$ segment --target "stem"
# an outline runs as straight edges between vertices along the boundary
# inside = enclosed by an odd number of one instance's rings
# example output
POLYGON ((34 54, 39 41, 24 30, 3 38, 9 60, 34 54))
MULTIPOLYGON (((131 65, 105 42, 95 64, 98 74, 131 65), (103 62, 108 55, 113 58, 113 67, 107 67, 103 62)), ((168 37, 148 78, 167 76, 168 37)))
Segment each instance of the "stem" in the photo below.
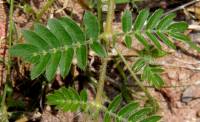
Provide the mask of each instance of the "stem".
MULTIPOLYGON (((107 58, 103 58, 103 61, 100 72, 99 83, 97 89, 97 94, 95 99, 96 103, 97 103, 101 104, 102 102, 102 97, 104 85, 105 81, 106 71, 108 60, 107 58)), ((108 11, 107 15, 106 26, 104 32, 105 35, 109 35, 109 36, 105 36, 104 40, 109 40, 110 38, 108 37, 112 36, 112 35, 109 34, 112 34, 112 20, 114 19, 112 19, 114 15, 114 7, 115 3, 114 0, 108 0, 108 11)), ((108 46, 109 45, 105 44, 106 48, 108 48, 108 46)))
POLYGON ((106 24, 105 30, 104 30, 106 35, 111 35, 112 33, 112 27, 113 23, 114 13, 115 1, 113 0, 108 0, 108 11, 107 15, 106 24))
POLYGON ((98 0, 97 3, 97 8, 98 20, 100 31, 101 32, 103 27, 102 20, 102 0, 98 0))
POLYGON ((151 103, 152 101, 155 109, 156 111, 158 107, 157 101, 156 103, 154 102, 157 100, 155 100, 144 86, 136 75, 133 71, 124 57, 116 47, 115 48, 115 49, 122 60, 131 74, 131 75, 135 80, 137 84, 144 92, 149 99, 151 103))
POLYGON ((2 98, 1 105, 0 109, 2 113, 1 113, 0 117, 2 120, 2 122, 8 122, 8 116, 7 109, 5 103, 6 99, 7 85, 6 83, 5 85, 2 98))
POLYGON ((48 0, 47 2, 41 10, 37 13, 36 14, 36 22, 38 22, 41 18, 43 15, 49 8, 53 3, 55 0, 48 0))
MULTIPOLYGON (((13 32, 13 25, 14 27, 13 22, 13 18, 14 4, 14 0, 11 0, 10 3, 9 18, 9 37, 8 44, 8 48, 10 48, 12 44, 13 36, 12 38, 13 32)), ((7 68, 8 66, 7 73, 8 78, 10 76, 11 68, 10 63, 11 61, 11 57, 8 53, 8 61, 7 68)), ((10 79, 11 78, 6 79, 9 81, 10 79)))
POLYGON ((97 87, 97 91, 96 100, 95 99, 96 103, 101 104, 102 104, 102 99, 104 86, 106 74, 106 71, 108 60, 107 58, 104 58, 103 61, 100 72, 99 82, 97 87))

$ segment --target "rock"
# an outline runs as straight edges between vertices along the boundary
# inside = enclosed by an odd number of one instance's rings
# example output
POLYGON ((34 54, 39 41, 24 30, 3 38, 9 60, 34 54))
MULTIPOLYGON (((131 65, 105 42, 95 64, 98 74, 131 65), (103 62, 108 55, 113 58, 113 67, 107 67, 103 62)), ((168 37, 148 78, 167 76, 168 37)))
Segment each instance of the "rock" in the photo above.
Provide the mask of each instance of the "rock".
POLYGON ((200 117, 200 110, 196 112, 198 113, 196 114, 199 119, 200 117))
POLYGON ((181 70, 179 73, 179 79, 178 77, 179 81, 184 80, 190 79, 189 78, 191 74, 192 73, 188 70, 181 70))
POLYGON ((200 97, 200 84, 199 84, 195 86, 191 86, 187 88, 186 88, 182 95, 181 99, 183 103, 184 102, 187 103, 193 100, 194 99, 196 99, 200 97))
POLYGON ((176 69, 172 69, 168 70, 168 76, 169 78, 174 80, 178 80, 178 74, 176 69))

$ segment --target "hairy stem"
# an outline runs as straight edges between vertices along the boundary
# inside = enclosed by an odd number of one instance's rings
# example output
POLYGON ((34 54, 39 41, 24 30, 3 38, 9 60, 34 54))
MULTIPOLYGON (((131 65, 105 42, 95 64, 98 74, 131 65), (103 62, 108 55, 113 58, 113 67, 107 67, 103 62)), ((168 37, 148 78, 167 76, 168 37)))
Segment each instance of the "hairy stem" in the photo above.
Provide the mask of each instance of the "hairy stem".
POLYGON ((53 3, 55 0, 48 0, 47 2, 41 10, 37 13, 36 14, 36 22, 38 22, 41 18, 43 15, 49 8, 53 3))
POLYGON ((97 88, 96 101, 95 99, 96 103, 101 104, 102 104, 102 102, 103 98, 102 100, 104 86, 106 74, 106 71, 108 60, 107 58, 103 59, 103 61, 100 72, 99 82, 97 88))
MULTIPOLYGON (((14 0, 11 0, 10 3, 9 18, 9 37, 8 44, 8 48, 10 48, 12 44, 13 36, 12 37, 13 33, 13 25, 14 27, 13 18, 14 4, 14 0)), ((8 82, 10 79, 11 66, 10 65, 11 61, 11 57, 8 53, 8 57, 7 70, 7 74, 8 78, 7 76, 8 80, 7 78, 8 82)))
POLYGON ((105 30, 104 30, 106 35, 111 35, 113 31, 112 28, 114 15, 115 1, 116 0, 108 0, 108 10, 106 22, 105 30))
POLYGON ((7 108, 5 103, 6 99, 7 85, 6 83, 5 85, 2 98, 0 109, 1 112, 0 117, 2 122, 8 122, 8 117, 7 108))
POLYGON ((115 49, 122 60, 126 66, 128 70, 131 74, 131 75, 135 80, 137 84, 144 92, 148 98, 150 102, 155 106, 152 107, 156 110, 154 110, 155 112, 158 108, 158 105, 156 101, 151 95, 149 92, 144 86, 141 82, 140 80, 136 75, 131 68, 131 67, 126 60, 119 50, 115 47, 115 49))
MULTIPOLYGON (((102 60, 102 64, 100 72, 99 83, 98 82, 97 92, 95 100, 95 102, 101 105, 103 100, 102 95, 103 97, 103 92, 104 86, 106 75, 106 71, 108 60, 107 56, 106 58, 103 58, 102 60)), ((106 40, 106 42, 110 40, 111 39, 113 39, 109 37, 112 37, 112 22, 114 15, 114 7, 115 3, 114 0, 108 0, 108 11, 107 15, 106 26, 104 30, 104 36, 105 34, 104 40, 106 40), (108 35, 110 36, 107 36, 108 35)), ((110 48, 109 47, 108 43, 105 44, 106 49, 110 48)), ((98 115, 98 111, 97 109, 97 113, 98 115)))
POLYGON ((98 17, 98 21, 100 28, 99 26, 100 29, 100 33, 102 30, 103 25, 102 22, 102 0, 98 0, 97 3, 97 11, 98 17))

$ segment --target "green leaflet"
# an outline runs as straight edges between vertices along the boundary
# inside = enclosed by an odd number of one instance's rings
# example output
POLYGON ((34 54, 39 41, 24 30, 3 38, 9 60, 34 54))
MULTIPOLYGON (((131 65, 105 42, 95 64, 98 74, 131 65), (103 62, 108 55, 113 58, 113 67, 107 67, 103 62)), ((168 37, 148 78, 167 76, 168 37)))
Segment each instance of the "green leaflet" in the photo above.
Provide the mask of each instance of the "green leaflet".
POLYGON ((142 109, 136 112, 129 117, 129 121, 134 122, 136 122, 142 118, 140 117, 143 117, 147 115, 151 112, 152 112, 152 108, 146 108, 142 109))
MULTIPOLYGON (((115 97, 113 101, 109 104, 108 109, 109 112, 115 112, 120 104, 120 103, 122 99, 121 95, 119 95, 115 97)), ((104 118, 104 122, 110 122, 111 120, 111 116, 110 118, 109 113, 106 113, 104 118)))
POLYGON ((106 57, 107 55, 107 53, 105 49, 99 42, 95 41, 90 45, 92 50, 97 54, 102 57, 106 57))
POLYGON ((86 68, 88 57, 88 51, 86 46, 84 45, 80 46, 80 47, 76 49, 76 56, 78 63, 77 65, 83 70, 86 68))
POLYGON ((169 34, 174 38, 176 39, 187 43, 187 42, 191 42, 190 38, 186 36, 183 34, 176 32, 170 32, 169 34))
POLYGON ((176 49, 176 46, 170 41, 166 35, 160 32, 158 32, 156 33, 163 42, 169 47, 173 49, 176 49))
POLYGON ((132 37, 128 35, 126 35, 125 38, 125 43, 128 48, 131 48, 132 44, 132 37))
POLYGON ((96 15, 95 17, 91 12, 86 12, 83 19, 84 25, 85 23, 86 32, 90 40, 93 40, 93 43, 90 45, 92 50, 99 56, 102 57, 106 57, 107 55, 106 51, 102 45, 98 42, 97 42, 100 31, 99 29, 99 25, 97 19, 96 15))
POLYGON ((149 45, 144 37, 139 33, 135 33, 135 36, 141 44, 143 44, 146 49, 149 49, 149 45))
POLYGON ((19 45, 14 45, 9 51, 10 55, 13 56, 28 57, 33 57, 34 53, 39 51, 38 48, 32 45, 28 44, 17 44, 19 45))
POLYGON ((49 47, 47 43, 38 35, 34 32, 27 30, 23 30, 22 33, 27 43, 28 42, 30 44, 31 44, 39 48, 39 50, 47 50, 49 47))
POLYGON ((61 45, 71 45, 73 42, 71 36, 69 34, 57 19, 50 19, 48 22, 48 26, 50 30, 59 41, 60 39, 61 45))
POLYGON ((168 28, 170 30, 174 32, 183 32, 187 30, 188 28, 188 24, 185 22, 175 22, 171 24, 168 28))
POLYGON ((161 19, 157 26, 157 29, 162 30, 167 29, 165 28, 169 27, 170 23, 172 23, 174 18, 176 17, 176 14, 172 13, 170 13, 170 14, 161 19))
POLYGON ((68 17, 63 17, 59 19, 59 21, 62 25, 72 38, 73 41, 75 42, 79 42, 80 44, 84 44, 85 40, 85 36, 83 32, 80 27, 76 24, 77 23, 68 17))
POLYGON ((98 38, 100 32, 99 27, 98 21, 96 16, 92 14, 92 13, 87 11, 84 15, 83 20, 86 30, 86 32, 89 38, 94 39, 96 41, 98 38))
POLYGON ((121 4, 128 3, 131 1, 129 0, 115 0, 116 5, 117 4, 121 4))
POLYGON ((80 99, 85 102, 87 102, 88 99, 87 92, 85 89, 81 91, 80 94, 80 99))
MULTIPOLYGON (((79 94, 77 93, 78 92, 73 89, 74 88, 69 88, 68 90, 69 92, 69 96, 70 96, 72 100, 77 101, 81 101, 80 98, 79 94)), ((70 111, 74 112, 78 110, 76 109, 79 109, 80 103, 78 102, 73 102, 75 103, 71 104, 70 111)))
POLYGON ((72 48, 68 48, 67 50, 62 52, 59 66, 61 72, 61 76, 64 78, 67 76, 70 70, 74 54, 74 50, 72 48))
POLYGON ((161 75, 155 74, 151 77, 151 82, 150 80, 151 84, 153 84, 156 88, 160 88, 164 85, 164 81, 163 80, 160 76, 161 75))
MULTIPOLYGON (((132 102, 131 102, 122 108, 121 109, 120 111, 119 109, 118 115, 119 117, 124 118, 128 118, 132 112, 133 113, 139 106, 139 103, 134 101, 132 102)), ((117 118, 116 122, 120 122, 119 118, 118 120, 117 118)))
POLYGON ((53 54, 52 54, 48 64, 46 68, 46 76, 48 81, 52 81, 52 80, 55 76, 59 62, 60 61, 61 53, 58 51, 56 52, 53 54))
MULTIPOLYGON (((80 93, 80 97, 81 101, 86 102, 88 101, 88 98, 86 89, 82 90, 80 93)), ((87 104, 84 105, 83 106, 82 104, 81 109, 83 109, 83 111, 86 111, 87 107, 87 104)))
POLYGON ((157 26, 157 23, 160 19, 163 13, 163 10, 161 9, 156 10, 153 14, 152 14, 147 23, 146 28, 147 29, 152 29, 157 26))
POLYGON ((39 63, 35 64, 36 65, 32 66, 31 73, 31 78, 32 80, 36 78, 44 72, 48 63, 50 56, 49 54, 46 55, 41 57, 39 63))
POLYGON ((163 72, 164 70, 163 71, 162 67, 158 66, 155 65, 154 67, 154 65, 152 66, 151 67, 152 72, 159 73, 163 72))
POLYGON ((127 10, 123 13, 122 20, 122 29, 124 33, 125 31, 125 33, 130 31, 132 28, 132 15, 131 11, 127 10))
POLYGON ((175 32, 171 32, 169 33, 171 37, 172 36, 175 40, 176 39, 180 41, 182 41, 188 44, 190 44, 188 45, 199 52, 200 52, 200 47, 199 47, 194 43, 190 40, 190 38, 181 33, 175 32))
POLYGON ((39 35, 45 42, 46 40, 46 44, 47 42, 48 44, 51 48, 55 48, 60 46, 61 44, 61 43, 48 29, 44 26, 40 24, 35 24, 34 29, 35 29, 35 33, 39 35))
POLYGON ((141 121, 142 122, 156 122, 160 120, 162 118, 159 116, 153 116, 149 117, 141 121))
POLYGON ((122 19, 122 27, 123 33, 124 31, 126 35, 125 36, 125 40, 124 38, 125 43, 128 48, 131 48, 132 42, 132 37, 130 35, 126 34, 131 31, 132 27, 132 15, 131 11, 126 10, 123 14, 122 19))
POLYGON ((137 72, 141 70, 145 65, 145 60, 141 58, 137 60, 134 64, 132 68, 135 72, 137 72))
POLYGON ((140 11, 139 14, 136 19, 134 25, 134 30, 137 31, 141 30, 144 25, 144 24, 147 19, 149 15, 149 11, 146 9, 144 9, 140 11))
POLYGON ((160 88, 164 85, 164 81, 163 80, 160 76, 160 72, 161 74, 163 70, 162 69, 158 67, 156 68, 153 66, 145 66, 143 72, 142 76, 143 80, 147 80, 150 84, 159 89, 160 88))
POLYGON ((162 48, 162 47, 159 42, 159 41, 155 35, 149 32, 146 32, 146 34, 151 40, 155 45, 157 48, 161 50, 162 48))

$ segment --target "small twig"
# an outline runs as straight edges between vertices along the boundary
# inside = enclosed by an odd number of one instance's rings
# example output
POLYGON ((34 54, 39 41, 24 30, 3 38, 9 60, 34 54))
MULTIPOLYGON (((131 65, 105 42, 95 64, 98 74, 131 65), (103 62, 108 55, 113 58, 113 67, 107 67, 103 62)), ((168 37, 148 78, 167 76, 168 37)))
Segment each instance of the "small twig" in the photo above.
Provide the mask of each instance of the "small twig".
POLYGON ((48 0, 47 2, 41 10, 37 13, 36 14, 36 22, 38 22, 46 11, 50 8, 49 7, 53 4, 55 0, 48 0))
MULTIPOLYGON (((14 27, 13 18, 14 4, 14 0, 11 0, 10 3, 9 19, 9 37, 8 44, 8 48, 10 48, 12 44, 13 36, 12 38, 13 32, 13 25, 14 27)), ((8 82, 10 79, 11 65, 10 67, 11 56, 9 54, 8 56, 8 61, 7 68, 8 66, 7 71, 7 75, 9 78, 8 80, 7 78, 8 82)))
POLYGON ((0 109, 1 109, 0 112, 1 110, 0 115, 0 117, 2 122, 8 122, 8 117, 7 108, 5 104, 6 103, 5 100, 6 102, 6 97, 7 87, 8 87, 6 83, 5 85, 2 98, 0 109))
MULTIPOLYGON (((195 86, 199 86, 199 84, 189 84, 187 85, 170 85, 162 86, 162 88, 175 88, 186 87, 195 86)), ((151 88, 155 89, 155 87, 150 85, 144 85, 144 87, 151 88)), ((125 86, 130 87, 139 87, 136 85, 132 85, 128 84, 125 86)))
POLYGON ((168 15, 170 13, 183 9, 186 7, 191 5, 195 3, 200 1, 200 0, 195 0, 191 1, 178 7, 167 12, 162 16, 164 16, 168 15))
POLYGON ((182 68, 191 70, 200 71, 200 68, 189 67, 183 66, 179 66, 171 64, 164 64, 158 63, 158 65, 160 65, 168 67, 178 68, 182 68))
POLYGON ((198 31, 200 31, 200 25, 191 24, 193 25, 189 25, 188 29, 198 31))
POLYGON ((102 20, 102 0, 98 0, 97 3, 97 11, 98 15, 97 13, 98 17, 98 21, 100 30, 101 33, 103 27, 102 20))
POLYGON ((149 92, 144 86, 140 80, 133 71, 130 66, 126 60, 117 48, 115 48, 115 49, 122 60, 126 66, 128 70, 131 74, 131 75, 135 80, 137 84, 143 91, 148 98, 150 102, 151 101, 153 103, 155 111, 157 110, 159 106, 155 99, 153 98, 149 92))

